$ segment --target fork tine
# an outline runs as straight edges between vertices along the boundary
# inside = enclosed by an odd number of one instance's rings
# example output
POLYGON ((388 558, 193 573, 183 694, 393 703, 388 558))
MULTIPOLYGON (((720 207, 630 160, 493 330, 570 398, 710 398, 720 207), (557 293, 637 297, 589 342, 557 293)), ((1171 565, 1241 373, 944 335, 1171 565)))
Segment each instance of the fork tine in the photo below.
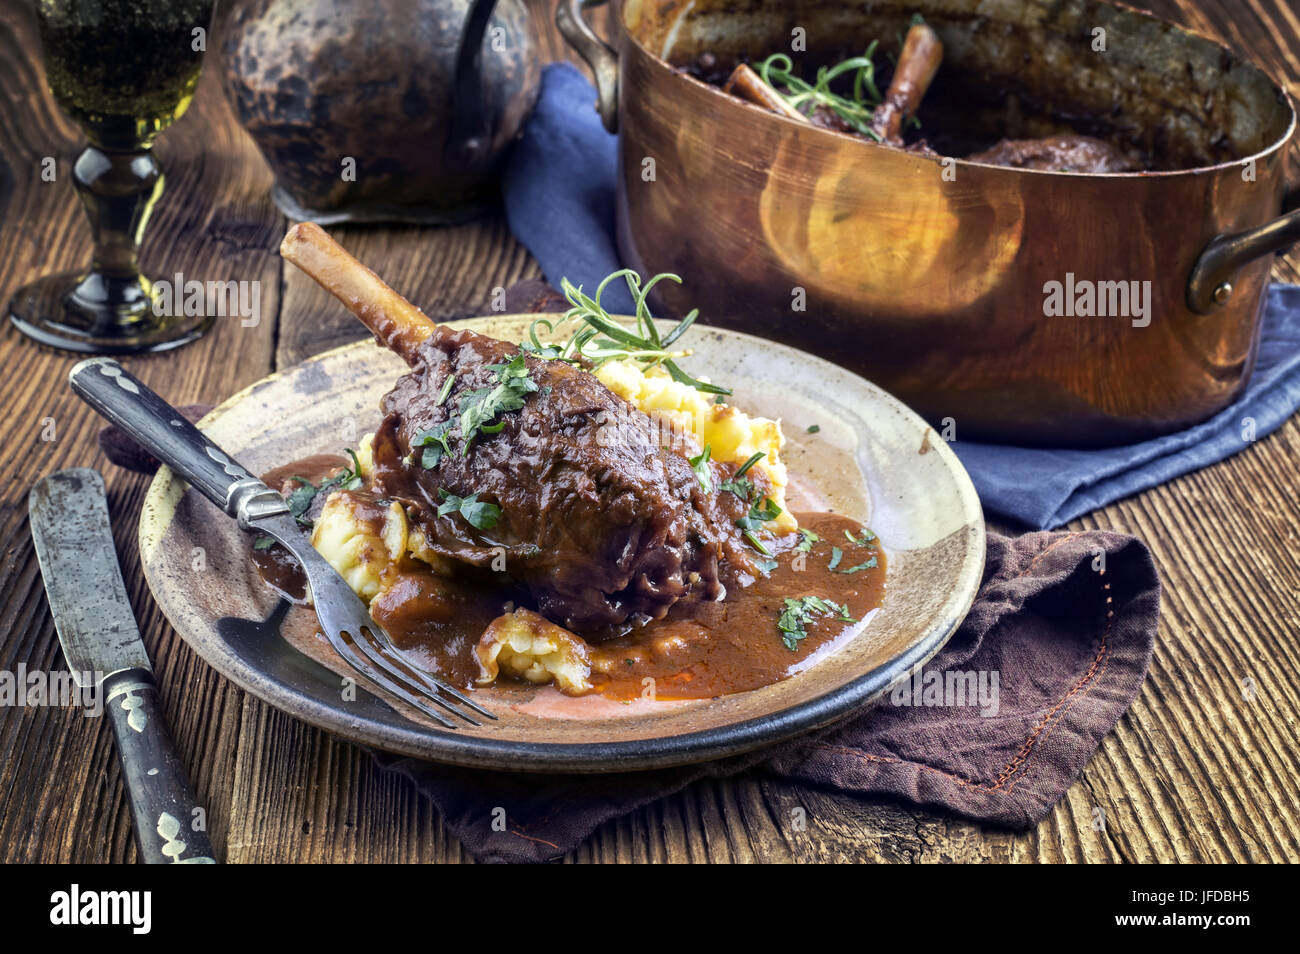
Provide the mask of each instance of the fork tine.
POLYGON ((275 537, 296 556, 306 575, 319 625, 332 646, 348 663, 383 687, 448 728, 460 728, 459 724, 447 719, 433 706, 437 706, 475 728, 483 724, 443 697, 455 699, 470 709, 495 720, 494 715, 433 675, 425 673, 407 662, 391 643, 387 634, 370 616, 365 603, 339 574, 306 540, 292 521, 286 532, 275 537))
POLYGON ((385 656, 378 645, 364 635, 364 630, 372 627, 361 627, 363 633, 354 634, 354 645, 375 665, 406 686, 420 693, 423 697, 476 727, 481 727, 481 723, 444 699, 437 692, 431 692, 408 673, 403 671, 385 656))
MULTIPOLYGON (((331 645, 348 664, 384 689, 416 708, 448 729, 455 729, 459 727, 423 700, 418 698, 392 679, 376 671, 363 660, 344 639, 342 634, 329 627, 322 627, 331 645)), ((362 639, 358 643, 364 644, 366 640, 362 639)))
POLYGON ((448 695, 487 718, 497 720, 496 715, 474 701, 445 681, 410 664, 399 650, 394 646, 384 630, 377 627, 366 627, 374 639, 374 646, 379 652, 399 665, 427 688, 448 695))

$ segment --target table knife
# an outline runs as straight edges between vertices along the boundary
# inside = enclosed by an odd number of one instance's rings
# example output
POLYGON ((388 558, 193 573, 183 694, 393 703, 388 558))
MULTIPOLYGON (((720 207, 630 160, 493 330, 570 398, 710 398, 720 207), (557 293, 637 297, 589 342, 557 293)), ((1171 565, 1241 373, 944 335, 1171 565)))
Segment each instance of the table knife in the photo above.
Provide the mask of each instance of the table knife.
POLYGON ((205 830, 194 830, 197 804, 165 724, 150 663, 125 588, 112 537, 103 479, 96 470, 72 467, 39 480, 28 495, 31 531, 57 633, 71 672, 81 689, 96 688, 112 723, 132 813, 141 860, 147 863, 216 863, 205 830))

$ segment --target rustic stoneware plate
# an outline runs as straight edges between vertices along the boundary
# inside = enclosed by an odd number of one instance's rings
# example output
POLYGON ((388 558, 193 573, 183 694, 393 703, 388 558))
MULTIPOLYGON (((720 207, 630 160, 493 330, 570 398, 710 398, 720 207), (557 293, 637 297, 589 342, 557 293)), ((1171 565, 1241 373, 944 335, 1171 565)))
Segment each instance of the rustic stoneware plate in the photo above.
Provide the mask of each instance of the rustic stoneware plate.
MULTIPOLYGON (((145 575, 166 617, 194 649, 218 671, 269 704, 350 740, 398 753, 460 765, 521 771, 604 772, 660 767, 718 758, 790 737, 866 707, 943 646, 969 609, 981 577, 985 545, 982 512, 970 480, 952 452, 926 423, 892 396, 837 366, 788 347, 732 331, 693 328, 687 370, 731 385, 737 407, 785 422, 791 510, 833 510, 860 520, 877 534, 887 557, 887 591, 882 606, 851 636, 814 655, 799 673, 772 686, 711 700, 615 702, 594 696, 569 699, 549 687, 489 688, 475 695, 500 716, 480 729, 445 730, 395 711, 364 690, 345 700, 339 676, 353 674, 314 633, 314 614, 283 602, 262 582, 248 558, 250 541, 231 521, 164 467, 149 489, 141 517, 140 544, 145 575)), ((405 368, 401 360, 368 341, 325 353, 254 384, 213 410, 199 426, 256 474, 316 452, 338 452, 378 425, 380 399, 405 368)), ((473 319, 468 326, 506 340, 521 341, 535 315, 473 319)))

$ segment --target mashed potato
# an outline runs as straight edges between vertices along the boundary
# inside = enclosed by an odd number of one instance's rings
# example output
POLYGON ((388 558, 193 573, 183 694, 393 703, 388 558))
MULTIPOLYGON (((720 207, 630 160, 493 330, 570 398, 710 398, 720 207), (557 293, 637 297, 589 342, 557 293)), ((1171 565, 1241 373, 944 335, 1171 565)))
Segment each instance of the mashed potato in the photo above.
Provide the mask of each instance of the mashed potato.
POLYGON ((589 679, 591 667, 586 643, 577 636, 529 610, 518 609, 493 621, 482 637, 476 650, 480 667, 480 677, 475 681, 480 685, 493 684, 501 671, 535 684, 555 683, 556 687, 566 694, 577 695, 592 689, 589 679))
POLYGON ((378 595, 392 577, 390 571, 408 552, 409 524, 405 513, 398 503, 392 502, 384 513, 381 523, 361 517, 348 494, 336 492, 330 495, 313 527, 312 544, 357 594, 368 602, 378 595))
POLYGON ((739 466, 760 450, 765 455, 753 467, 766 475, 772 487, 771 500, 781 508, 780 516, 766 525, 774 534, 781 535, 797 530, 797 523, 786 507, 784 498, 789 475, 779 455, 785 441, 779 421, 750 416, 728 404, 715 404, 712 396, 686 384, 676 381, 665 371, 657 366, 644 371, 631 362, 618 361, 605 364, 595 374, 606 387, 651 417, 667 424, 674 434, 687 435, 693 439, 696 453, 708 446, 713 460, 739 466))

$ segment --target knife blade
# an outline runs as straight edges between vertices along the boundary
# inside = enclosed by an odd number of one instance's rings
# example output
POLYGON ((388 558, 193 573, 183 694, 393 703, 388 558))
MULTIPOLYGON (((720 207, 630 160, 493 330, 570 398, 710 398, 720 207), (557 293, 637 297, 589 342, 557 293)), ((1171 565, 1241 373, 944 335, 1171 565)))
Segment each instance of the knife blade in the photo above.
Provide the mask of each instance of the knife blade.
POLYGON ((152 671, 123 582, 112 537, 102 477, 94 469, 76 468, 58 472, 37 482, 29 496, 29 512, 33 539, 60 641, 71 670, 81 687, 86 674, 100 671, 104 676, 132 668, 152 671))
POLYGON ((31 531, 55 627, 68 664, 79 687, 97 687, 118 741, 118 752, 133 816, 141 859, 148 863, 215 863, 206 831, 206 817, 197 804, 163 719, 151 666, 129 600, 114 547, 103 479, 96 470, 72 467, 40 479, 28 495, 31 531))

